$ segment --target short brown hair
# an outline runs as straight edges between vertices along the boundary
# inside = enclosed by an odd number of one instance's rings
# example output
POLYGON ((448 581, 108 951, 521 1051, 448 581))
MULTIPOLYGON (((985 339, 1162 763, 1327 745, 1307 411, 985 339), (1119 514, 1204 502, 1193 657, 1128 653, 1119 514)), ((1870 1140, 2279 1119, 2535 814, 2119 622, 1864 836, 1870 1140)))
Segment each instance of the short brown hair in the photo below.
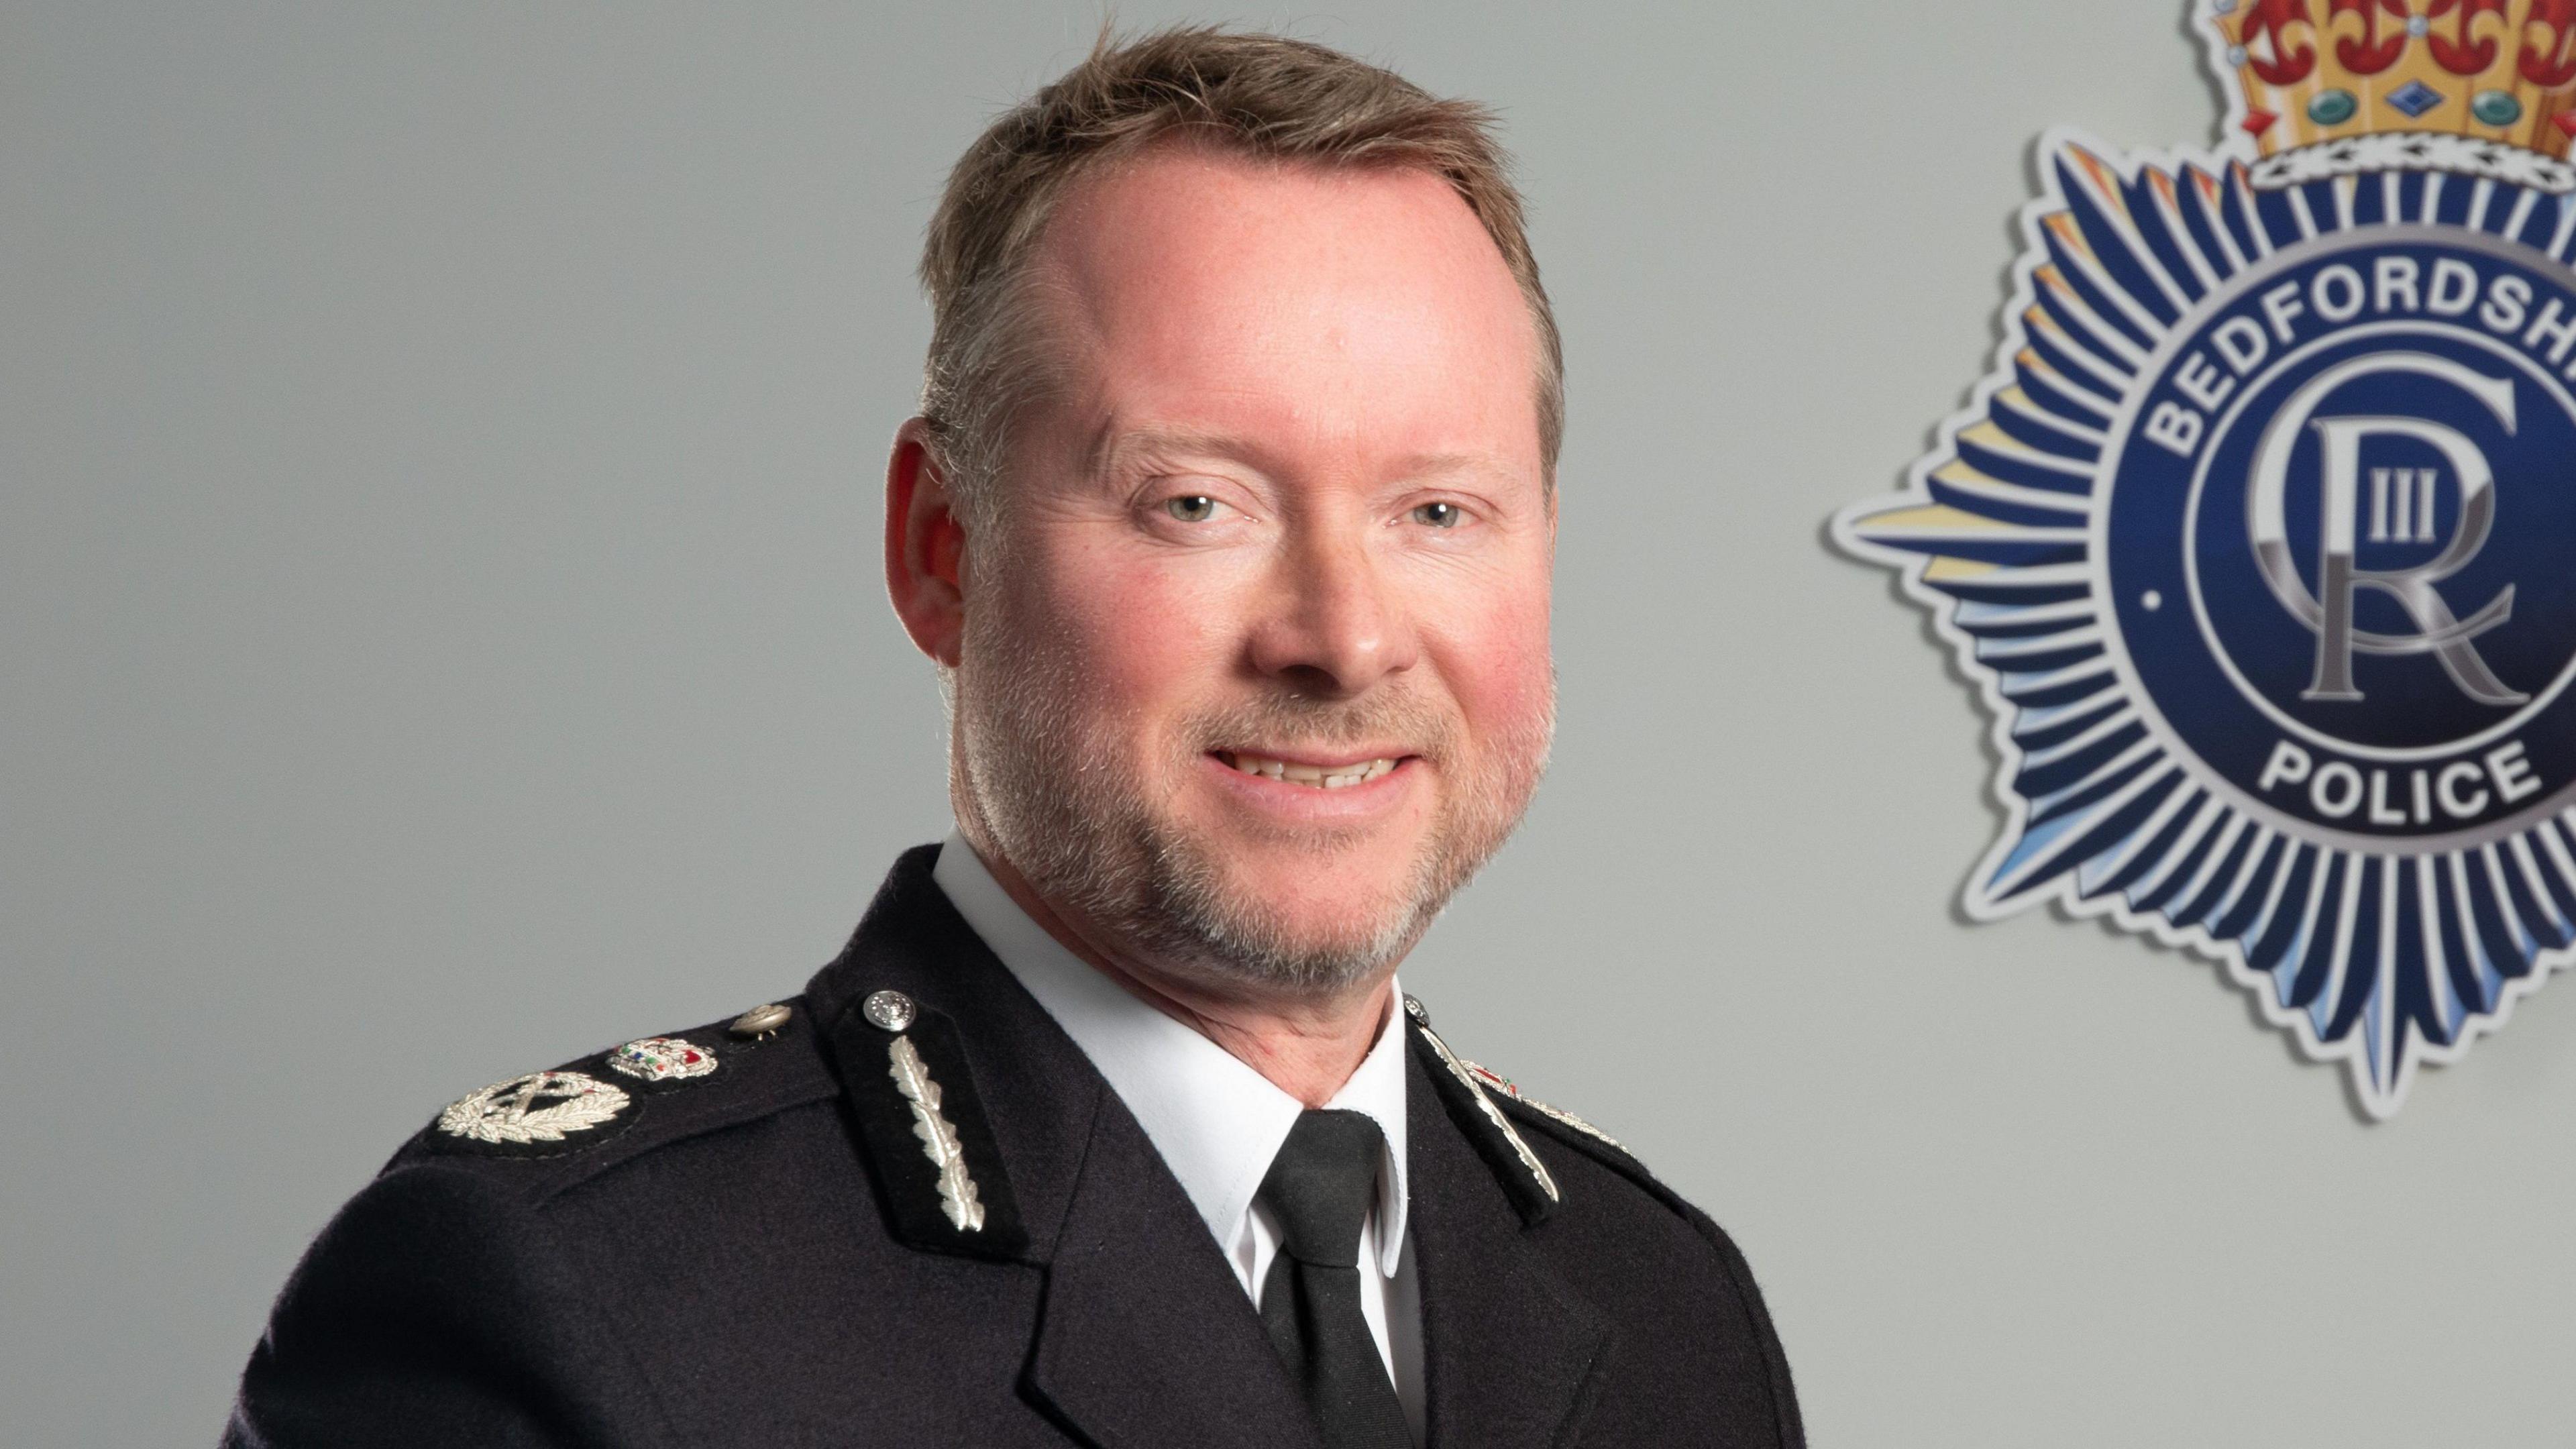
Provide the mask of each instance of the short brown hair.
POLYGON ((1527 300, 1538 341, 1537 411, 1543 466, 1552 480, 1562 432, 1562 354, 1557 329, 1524 231, 1523 210, 1488 109, 1473 102, 1436 98, 1389 71, 1311 42, 1204 27, 1174 27, 1120 44, 1105 33, 1081 64, 994 122, 957 162, 929 228, 920 272, 935 316, 920 407, 969 527, 993 518, 1000 502, 994 480, 1014 417, 1051 364, 1029 334, 1025 262, 1061 198, 1087 169, 1178 133, 1248 157, 1333 165, 1421 169, 1444 177, 1480 219, 1527 300))

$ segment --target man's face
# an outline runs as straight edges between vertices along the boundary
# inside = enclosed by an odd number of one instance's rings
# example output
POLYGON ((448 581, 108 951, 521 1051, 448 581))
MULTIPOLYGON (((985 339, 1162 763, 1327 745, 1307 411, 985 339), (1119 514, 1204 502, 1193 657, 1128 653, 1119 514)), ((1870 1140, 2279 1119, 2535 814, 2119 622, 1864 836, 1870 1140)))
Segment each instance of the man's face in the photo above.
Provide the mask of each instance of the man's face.
POLYGON ((1419 171, 1282 166, 1168 146, 1080 183, 1053 219, 1036 258, 1047 345, 1065 372, 1015 434, 997 537, 969 540, 956 700, 961 802, 1040 895, 1094 944, 1193 973, 1211 985, 1306 994, 1348 989, 1391 965, 1510 831, 1537 784, 1553 726, 1548 620, 1553 523, 1536 425, 1534 328, 1522 296, 1482 225, 1442 179, 1419 171))

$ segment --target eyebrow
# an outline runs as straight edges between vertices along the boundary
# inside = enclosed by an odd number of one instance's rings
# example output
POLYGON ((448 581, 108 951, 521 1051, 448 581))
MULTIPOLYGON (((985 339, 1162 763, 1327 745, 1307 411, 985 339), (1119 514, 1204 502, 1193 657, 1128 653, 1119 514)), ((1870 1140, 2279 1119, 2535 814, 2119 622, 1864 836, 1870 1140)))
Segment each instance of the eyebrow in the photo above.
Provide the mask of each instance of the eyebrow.
POLYGON ((1118 429, 1114 423, 1105 423, 1093 438, 1086 461, 1086 473, 1093 478, 1103 477, 1138 455, 1187 454, 1245 459, 1255 451, 1241 440, 1219 433, 1168 429, 1118 429))

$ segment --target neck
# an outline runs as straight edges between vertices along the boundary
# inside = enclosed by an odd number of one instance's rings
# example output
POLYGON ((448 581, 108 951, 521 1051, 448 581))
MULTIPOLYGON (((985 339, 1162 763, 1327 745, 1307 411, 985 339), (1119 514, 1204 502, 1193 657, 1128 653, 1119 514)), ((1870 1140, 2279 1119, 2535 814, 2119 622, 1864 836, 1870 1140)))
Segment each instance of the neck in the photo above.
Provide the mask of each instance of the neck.
POLYGON ((1322 1107, 1334 1097, 1364 1061, 1392 1017, 1392 970, 1330 997, 1283 998, 1215 987, 1187 973, 1175 971, 1094 937, 1039 896, 1021 873, 997 852, 977 848, 993 878, 1016 904, 1063 946, 1131 994, 1204 1035, 1308 1108, 1322 1107))

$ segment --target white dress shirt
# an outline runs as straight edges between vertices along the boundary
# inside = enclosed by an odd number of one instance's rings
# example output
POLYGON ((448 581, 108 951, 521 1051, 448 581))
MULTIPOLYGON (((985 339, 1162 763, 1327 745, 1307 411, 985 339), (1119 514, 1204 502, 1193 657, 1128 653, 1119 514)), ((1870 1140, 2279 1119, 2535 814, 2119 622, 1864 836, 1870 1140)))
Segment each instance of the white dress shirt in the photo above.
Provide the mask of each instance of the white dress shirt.
MULTIPOLYGON (((1304 1105, 1204 1035, 1126 990, 1056 941, 1008 896, 964 838, 953 831, 943 844, 933 878, 973 930, 1092 1061, 1137 1120, 1200 1214, 1256 1307, 1279 1244, 1278 1228, 1254 1197, 1304 1105)), ((1362 1314, 1390 1373, 1416 1444, 1424 1438, 1419 1292, 1407 1236, 1405 1058, 1391 992, 1389 1017, 1365 1060, 1327 1106, 1366 1113, 1385 1138, 1376 1204, 1363 1227, 1360 1257, 1362 1314)))

